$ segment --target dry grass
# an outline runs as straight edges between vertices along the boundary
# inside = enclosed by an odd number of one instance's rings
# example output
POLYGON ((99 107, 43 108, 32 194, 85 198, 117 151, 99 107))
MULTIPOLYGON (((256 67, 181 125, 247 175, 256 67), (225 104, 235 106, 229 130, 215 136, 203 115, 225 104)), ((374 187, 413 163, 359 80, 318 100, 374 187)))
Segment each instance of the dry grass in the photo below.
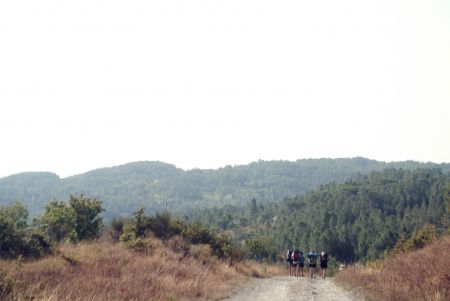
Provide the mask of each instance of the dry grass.
POLYGON ((425 248, 386 259, 381 263, 372 267, 354 266, 340 272, 336 277, 336 281, 351 289, 357 289, 370 298, 377 300, 432 300, 439 301, 450 300, 450 259, 449 255, 450 247, 450 236, 447 236, 425 248))
POLYGON ((58 255, 32 262, 28 262, 18 267, 16 263, 9 261, 0 262, 0 269, 7 270, 9 279, 13 279, 14 285, 13 293, 8 295, 7 300, 73 300, 216 300, 227 296, 249 277, 263 277, 284 272, 281 268, 265 266, 251 263, 223 261, 211 256, 211 250, 207 245, 180 246, 180 241, 175 238, 165 244, 155 238, 151 252, 146 255, 128 250, 121 245, 107 242, 84 243, 77 245, 63 245, 58 248, 58 255))

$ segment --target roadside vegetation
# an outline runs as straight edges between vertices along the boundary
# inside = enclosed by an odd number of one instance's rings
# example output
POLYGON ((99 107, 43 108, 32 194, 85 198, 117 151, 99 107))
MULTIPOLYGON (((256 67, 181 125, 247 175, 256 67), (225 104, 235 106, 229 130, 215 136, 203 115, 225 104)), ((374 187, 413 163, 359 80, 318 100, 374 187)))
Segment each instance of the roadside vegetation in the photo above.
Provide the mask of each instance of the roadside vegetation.
POLYGON ((227 296, 237 289, 251 277, 265 277, 281 273, 279 268, 253 262, 223 260, 213 255, 213 251, 208 244, 184 245, 183 239, 178 235, 164 241, 153 237, 144 251, 135 251, 119 243, 105 241, 85 242, 74 244, 65 243, 57 247, 54 255, 38 260, 26 261, 19 259, 0 262, 0 300, 196 300, 213 300, 227 296))
POLYGON ((391 169, 362 176, 344 183, 324 185, 318 189, 294 198, 287 198, 278 203, 264 204, 254 199, 248 205, 198 211, 190 217, 175 217, 167 211, 149 216, 141 209, 126 217, 112 220, 104 227, 102 201, 82 195, 70 197, 68 201, 53 201, 47 204, 43 213, 30 221, 26 207, 20 203, 0 207, 0 300, 213 300, 228 295, 249 277, 262 277, 287 273, 285 268, 264 264, 284 262, 287 248, 299 248, 305 252, 326 250, 329 255, 329 277, 341 263, 359 262, 336 275, 337 281, 348 287, 354 287, 374 300, 449 300, 450 269, 446 254, 450 248, 448 236, 450 227, 450 175, 438 170, 421 169, 413 171, 391 169))
MULTIPOLYGON (((448 255, 450 248, 450 236, 448 235, 423 248, 414 250, 401 251, 392 256, 387 256, 385 260, 373 262, 363 265, 353 265, 342 271, 335 277, 336 282, 353 291, 357 291, 372 300, 394 300, 398 301, 421 300, 439 301, 450 300, 450 259, 448 255)), ((413 238, 406 243, 413 246, 413 238)))
POLYGON ((377 300, 426 300, 439 301, 450 300, 450 259, 448 255, 450 248, 450 185, 447 186, 443 194, 443 208, 439 227, 432 224, 426 224, 412 233, 409 237, 402 235, 393 248, 384 252, 384 259, 375 260, 360 264, 352 265, 337 274, 335 281, 354 291, 357 291, 370 299, 377 300))
POLYGON ((1 227, 0 244, 2 250, 0 264, 0 300, 213 300, 227 296, 242 285, 250 277, 264 277, 284 273, 283 269, 278 266, 246 261, 246 250, 232 244, 226 235, 218 235, 199 223, 188 224, 172 216, 167 212, 153 216, 146 216, 143 208, 130 217, 114 221, 103 229, 101 214, 103 210, 98 200, 81 197, 71 197, 69 201, 53 202, 48 205, 44 214, 27 225, 26 210, 20 203, 7 207, 0 207, 0 221, 5 227, 1 227), (29 241, 30 233, 38 233, 41 240, 29 241), (30 252, 31 247, 39 251, 30 252))

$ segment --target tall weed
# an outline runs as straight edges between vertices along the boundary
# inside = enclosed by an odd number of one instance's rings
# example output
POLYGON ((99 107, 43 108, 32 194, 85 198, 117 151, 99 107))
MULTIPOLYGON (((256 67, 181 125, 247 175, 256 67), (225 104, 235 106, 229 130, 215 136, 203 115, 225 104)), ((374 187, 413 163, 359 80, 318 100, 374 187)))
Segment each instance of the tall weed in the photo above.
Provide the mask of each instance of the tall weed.
POLYGON ((386 259, 373 265, 361 266, 352 266, 343 271, 339 272, 336 277, 336 281, 351 289, 360 291, 371 298, 377 300, 428 300, 439 301, 450 300, 450 258, 447 253, 450 249, 450 236, 447 236, 419 250, 399 254, 386 259))
POLYGON ((60 245, 56 255, 33 261, 23 263, 18 274, 12 262, 0 262, 0 268, 6 271, 0 279, 5 292, 0 300, 18 300, 10 296, 23 296, 22 299, 47 300, 155 300, 210 300, 219 299, 227 296, 250 276, 263 277, 285 271, 272 267, 266 267, 257 263, 235 262, 220 259, 214 255, 210 245, 190 245, 179 237, 174 236, 171 240, 162 241, 153 237, 151 241, 151 252, 137 252, 121 244, 103 241, 86 243, 60 245), (16 284, 12 284, 11 279, 15 274, 19 278, 16 284))

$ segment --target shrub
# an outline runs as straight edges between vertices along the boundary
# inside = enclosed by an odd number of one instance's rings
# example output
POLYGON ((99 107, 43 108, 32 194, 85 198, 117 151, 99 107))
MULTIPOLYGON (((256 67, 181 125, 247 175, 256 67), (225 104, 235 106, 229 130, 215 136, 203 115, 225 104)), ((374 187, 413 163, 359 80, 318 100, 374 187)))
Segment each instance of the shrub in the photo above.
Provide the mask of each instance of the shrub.
POLYGON ((113 219, 109 224, 105 230, 104 232, 104 236, 108 239, 114 242, 118 242, 123 232, 124 225, 131 222, 130 219, 121 218, 119 219, 113 219))
POLYGON ((155 236, 162 239, 166 239, 176 234, 177 230, 172 228, 172 218, 170 214, 171 213, 165 212, 161 214, 157 214, 156 216, 148 218, 148 229, 153 232, 155 236))
POLYGON ((396 254, 422 248, 431 243, 437 238, 437 231, 435 225, 426 224, 416 231, 415 230, 410 239, 408 239, 404 236, 401 237, 393 249, 391 254, 396 254))
MULTIPOLYGON (((209 244, 212 250, 213 254, 220 258, 230 257, 232 254, 231 240, 226 234, 216 235, 210 232, 209 228, 199 223, 186 224, 181 220, 173 217, 167 212, 150 217, 144 216, 144 210, 142 207, 139 211, 135 212, 132 220, 128 223, 123 223, 119 240, 125 243, 130 247, 135 248, 139 248, 138 246, 134 247, 134 245, 139 238, 143 239, 150 236, 156 237, 163 240, 167 240, 167 244, 175 251, 181 251, 187 254, 189 249, 188 244, 209 244)), ((120 228, 120 223, 116 222, 116 227, 120 228)), ((113 231, 118 233, 118 230, 113 231)))
POLYGON ((49 239, 41 232, 34 228, 28 226, 26 222, 28 215, 27 211, 23 204, 17 203, 7 207, 0 206, 0 257, 7 258, 15 258, 19 256, 22 256, 26 258, 38 258, 51 252, 51 245, 49 239))
POLYGON ((85 198, 83 194, 78 197, 70 196, 69 202, 59 201, 51 202, 46 206, 45 211, 35 222, 37 226, 49 236, 52 240, 59 241, 66 239, 76 242, 83 240, 91 240, 99 237, 103 223, 101 214, 104 210, 101 206, 101 201, 95 199, 85 198))
POLYGON ((131 241, 136 240, 137 236, 136 232, 136 228, 135 224, 129 223, 125 224, 124 224, 123 228, 122 233, 120 236, 120 241, 127 243, 131 241))
POLYGON ((209 229, 205 226, 199 223, 191 223, 193 224, 189 224, 183 232, 183 236, 185 236, 191 243, 196 244, 207 244, 211 242, 212 238, 209 229))
POLYGON ((170 232, 171 236, 174 235, 181 235, 186 228, 187 227, 185 223, 181 220, 176 218, 171 218, 169 224, 170 228, 170 232))
POLYGON ((184 222, 171 216, 169 212, 158 213, 153 217, 149 217, 145 216, 144 208, 142 208, 134 213, 133 219, 131 223, 134 224, 137 237, 144 237, 147 232, 151 231, 155 237, 162 239, 167 239, 175 235, 179 235, 185 230, 186 226, 184 222))
POLYGON ((47 255, 51 253, 51 248, 52 246, 49 238, 43 233, 35 229, 31 229, 31 230, 27 232, 23 240, 23 250, 22 255, 27 258, 38 258, 47 255))
POLYGON ((218 256, 219 258, 230 257, 232 253, 232 248, 231 241, 230 237, 224 234, 221 234, 217 236, 215 235, 210 243, 213 250, 214 255, 218 256))
POLYGON ((245 243, 246 248, 248 251, 248 255, 250 259, 262 260, 263 259, 268 258, 272 261, 277 261, 277 250, 273 246, 269 237, 254 237, 256 238, 246 240, 245 243))
POLYGON ((139 237, 137 238, 129 241, 125 243, 125 246, 130 249, 137 252, 142 253, 149 255, 153 253, 154 247, 153 242, 151 238, 145 238, 139 237))

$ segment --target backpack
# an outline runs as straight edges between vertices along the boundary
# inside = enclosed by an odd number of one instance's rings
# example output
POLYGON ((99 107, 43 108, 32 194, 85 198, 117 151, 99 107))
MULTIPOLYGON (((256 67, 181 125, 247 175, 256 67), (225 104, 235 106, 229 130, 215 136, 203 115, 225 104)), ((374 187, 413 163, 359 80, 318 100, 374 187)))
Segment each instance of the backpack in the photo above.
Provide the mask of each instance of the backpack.
POLYGON ((288 250, 287 255, 287 260, 290 260, 292 255, 292 251, 290 250, 288 250))
POLYGON ((296 250, 295 252, 294 250, 293 257, 293 261, 298 262, 300 259, 300 252, 296 250))
POLYGON ((310 252, 307 256, 308 260, 308 263, 311 264, 315 264, 316 262, 316 258, 315 254, 311 253, 310 252))

